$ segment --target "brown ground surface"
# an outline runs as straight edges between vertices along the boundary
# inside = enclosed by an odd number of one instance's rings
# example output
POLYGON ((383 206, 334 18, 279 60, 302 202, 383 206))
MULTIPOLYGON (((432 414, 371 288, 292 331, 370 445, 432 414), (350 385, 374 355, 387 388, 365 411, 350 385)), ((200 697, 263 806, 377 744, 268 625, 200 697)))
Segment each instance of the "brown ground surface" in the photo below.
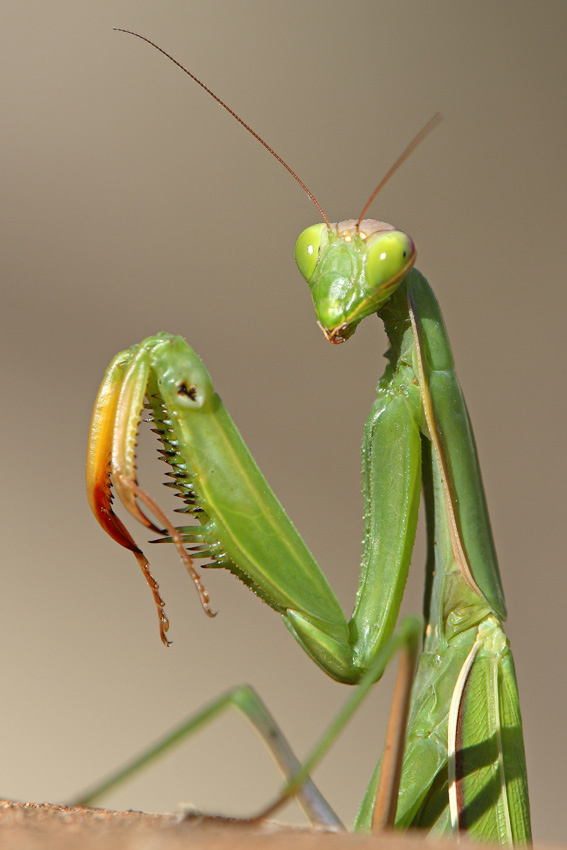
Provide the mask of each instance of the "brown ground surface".
POLYGON ((132 811, 122 812, 94 809, 72 809, 57 805, 0 801, 0 850, 121 850, 185 850, 190 847, 205 850, 225 850, 232 848, 280 850, 291 847, 295 850, 338 850, 345 848, 364 850, 380 847, 380 850, 417 850, 426 843, 427 850, 458 848, 462 850, 467 844, 426 840, 416 834, 384 834, 378 837, 366 837, 307 829, 283 827, 271 822, 254 828, 229 819, 194 816, 180 823, 178 816, 149 814, 132 811))

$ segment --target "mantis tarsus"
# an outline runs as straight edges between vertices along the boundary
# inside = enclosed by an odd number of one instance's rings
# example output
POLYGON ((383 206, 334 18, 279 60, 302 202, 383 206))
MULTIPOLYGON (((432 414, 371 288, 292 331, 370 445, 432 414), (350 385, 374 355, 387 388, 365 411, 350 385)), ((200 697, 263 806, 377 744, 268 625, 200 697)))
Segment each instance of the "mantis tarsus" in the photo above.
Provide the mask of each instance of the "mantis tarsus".
MULTIPOLYGON (((323 574, 261 474, 214 389, 203 363, 182 338, 161 333, 116 356, 108 369, 94 408, 87 474, 89 500, 99 522, 116 541, 133 551, 151 586, 159 612, 161 637, 166 644, 168 625, 159 591, 144 555, 112 509, 111 483, 123 505, 135 518, 176 547, 195 581, 205 611, 211 615, 208 596, 192 563, 194 557, 231 571, 277 612, 302 648, 334 680, 367 688, 379 677, 395 648, 415 644, 423 629, 418 621, 408 618, 394 633, 414 541, 420 490, 424 497, 428 537, 423 642, 413 685, 399 790, 392 818, 398 828, 422 826, 447 835, 467 831, 473 836, 507 845, 530 841, 530 821, 522 730, 512 654, 501 626, 506 611, 473 435, 439 305, 424 277, 413 268, 416 250, 410 237, 390 225, 363 218, 375 192, 358 219, 331 224, 309 191, 325 222, 305 229, 295 244, 296 263, 311 289, 318 322, 329 342, 348 340, 362 319, 375 313, 383 320, 390 344, 387 367, 365 426, 362 449, 364 536, 359 588, 354 613, 348 622, 323 574), (150 411, 175 488, 194 524, 176 529, 137 482, 135 463, 137 434, 144 402, 150 411)), ((240 702, 261 728, 274 730, 257 698, 241 691, 208 707, 193 725, 209 720, 227 701, 240 702)), ((334 822, 312 785, 303 785, 306 769, 285 790, 298 793, 311 817, 334 822)), ((380 771, 378 766, 356 819, 355 829, 369 830, 380 771)), ((299 767, 282 743, 278 756, 289 776, 299 767)), ((388 173, 379 188, 423 136, 422 132, 388 173)))

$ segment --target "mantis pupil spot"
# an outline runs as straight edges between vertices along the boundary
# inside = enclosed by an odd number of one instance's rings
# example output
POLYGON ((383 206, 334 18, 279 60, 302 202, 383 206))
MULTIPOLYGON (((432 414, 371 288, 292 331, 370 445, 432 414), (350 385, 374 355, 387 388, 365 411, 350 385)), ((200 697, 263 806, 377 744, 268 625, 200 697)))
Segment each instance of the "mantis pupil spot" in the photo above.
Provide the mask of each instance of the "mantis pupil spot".
POLYGON ((197 390, 196 386, 192 385, 188 386, 185 382, 179 384, 177 390, 177 394, 189 397, 193 401, 197 401, 197 390))

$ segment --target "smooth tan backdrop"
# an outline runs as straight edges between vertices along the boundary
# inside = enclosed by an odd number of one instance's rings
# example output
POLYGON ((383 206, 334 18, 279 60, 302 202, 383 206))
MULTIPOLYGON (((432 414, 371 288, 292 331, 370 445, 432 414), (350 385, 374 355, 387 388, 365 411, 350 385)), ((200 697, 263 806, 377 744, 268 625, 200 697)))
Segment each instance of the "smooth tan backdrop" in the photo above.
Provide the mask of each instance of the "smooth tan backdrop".
MULTIPOLYGON (((413 135, 437 109, 445 119, 384 190, 372 213, 405 228, 418 243, 418 266, 430 280, 443 307, 476 432, 501 563, 522 697, 536 836, 564 839, 565 684, 565 287, 563 269, 565 174, 564 38, 567 16, 564 2, 303 2, 198 2, 10 0, 2 5, 0 33, 2 329, 2 579, 0 633, 3 659, 0 754, 2 795, 18 799, 64 801, 227 686, 249 680, 262 693, 302 755, 347 694, 306 660, 275 616, 227 574, 206 575, 218 619, 205 619, 190 582, 171 550, 149 551, 166 600, 174 643, 168 652, 160 644, 152 600, 132 557, 105 538, 90 515, 83 494, 84 449, 92 401, 106 364, 116 352, 161 329, 184 334, 203 357, 255 456, 320 561, 348 611, 353 607, 361 533, 358 442, 387 344, 377 321, 368 320, 348 345, 331 348, 315 326, 307 290, 293 264, 293 244, 299 230, 318 218, 314 208, 280 166, 183 75, 145 44, 111 31, 113 25, 138 29, 191 66, 283 154, 318 196, 331 220, 357 215, 371 189, 413 135)), ((278 779, 244 722, 231 716, 105 802, 112 806, 171 811, 181 801, 227 813, 249 813, 276 793, 278 779)), ((349 822, 381 747, 389 689, 386 681, 316 775, 322 789, 349 822)), ((160 467, 149 442, 140 460, 141 480, 160 494, 160 467)), ((422 549, 416 554, 407 611, 421 605, 422 549)))

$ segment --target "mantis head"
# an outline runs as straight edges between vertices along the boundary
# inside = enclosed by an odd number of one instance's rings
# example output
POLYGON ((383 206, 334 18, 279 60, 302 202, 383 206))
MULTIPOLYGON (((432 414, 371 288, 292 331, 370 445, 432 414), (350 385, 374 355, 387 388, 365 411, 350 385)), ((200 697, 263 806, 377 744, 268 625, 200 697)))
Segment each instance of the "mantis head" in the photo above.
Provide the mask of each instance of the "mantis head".
POLYGON ((367 211, 381 189, 400 166, 439 122, 441 118, 439 113, 433 116, 400 155, 376 187, 361 211, 358 219, 331 224, 318 201, 302 180, 267 142, 232 109, 191 72, 172 56, 148 38, 130 30, 114 28, 146 42, 176 65, 222 107, 278 161, 298 183, 319 211, 324 223, 306 228, 297 241, 295 251, 297 265, 310 286, 316 310, 318 322, 328 340, 334 343, 343 342, 353 333, 361 319, 379 309, 397 287, 414 264, 416 251, 414 244, 410 237, 386 223, 363 218, 367 211))
POLYGON ((361 221, 349 220, 327 226, 323 223, 310 226, 300 234, 295 247, 295 259, 301 273, 309 285, 313 299, 318 323, 329 342, 341 343, 352 335, 361 319, 377 311, 393 293, 415 262, 416 250, 411 238, 391 225, 380 221, 366 219, 361 221))

